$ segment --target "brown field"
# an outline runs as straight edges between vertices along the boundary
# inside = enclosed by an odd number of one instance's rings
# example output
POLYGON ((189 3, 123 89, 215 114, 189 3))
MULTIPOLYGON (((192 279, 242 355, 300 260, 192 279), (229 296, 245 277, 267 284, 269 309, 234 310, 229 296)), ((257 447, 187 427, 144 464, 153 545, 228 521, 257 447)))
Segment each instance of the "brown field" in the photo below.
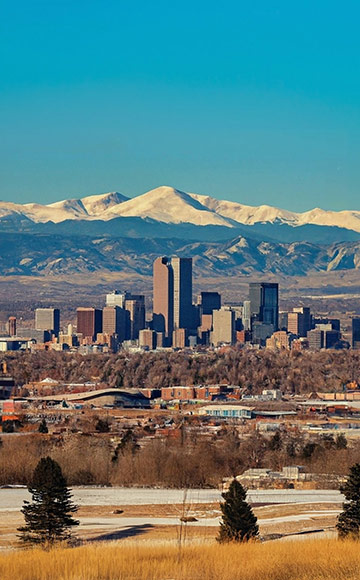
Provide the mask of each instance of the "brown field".
MULTIPOLYGON (((180 519, 182 515, 193 516, 197 519, 196 525, 188 523, 183 531, 188 543, 199 542, 213 542, 218 532, 218 525, 208 525, 205 518, 214 518, 221 515, 218 503, 192 503, 188 505, 178 504, 113 505, 82 505, 76 514, 82 524, 74 532, 77 538, 83 542, 100 540, 108 542, 118 540, 128 545, 145 543, 149 542, 158 544, 164 541, 176 541, 180 531, 180 519), (162 518, 162 523, 153 523, 151 518, 162 518), (141 520, 131 522, 130 518, 141 518, 141 520), (174 519, 178 522, 174 526, 174 519)), ((254 505, 254 511, 259 521, 260 534, 265 541, 275 537, 322 530, 333 533, 340 504, 334 503, 254 505)), ((1 515, 0 538, 0 549, 17 548, 16 529, 24 522, 20 511, 9 511, 3 510, 1 515)))
POLYGON ((270 542, 265 544, 257 543, 237 545, 198 544, 181 548, 175 543, 159 545, 144 545, 96 544, 72 549, 60 548, 49 551, 38 550, 21 551, 0 555, 0 579, 5 580, 181 580, 325 580, 358 580, 360 573, 360 552, 358 542, 330 540, 307 540, 300 542, 270 542))

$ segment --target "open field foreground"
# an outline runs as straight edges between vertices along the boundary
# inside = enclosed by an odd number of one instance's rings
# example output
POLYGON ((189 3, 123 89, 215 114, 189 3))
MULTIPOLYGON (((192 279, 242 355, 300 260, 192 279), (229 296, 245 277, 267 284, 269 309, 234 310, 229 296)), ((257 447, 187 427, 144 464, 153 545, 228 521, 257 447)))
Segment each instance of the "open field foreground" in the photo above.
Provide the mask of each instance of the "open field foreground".
POLYGON ((241 545, 200 545, 184 547, 180 553, 177 544, 158 546, 127 546, 95 544, 90 546, 70 549, 55 549, 51 551, 32 550, 0 555, 0 580, 185 580, 257 580, 261 578, 268 580, 343 580, 357 580, 360 575, 360 552, 358 542, 330 540, 312 540, 300 542, 274 542, 263 544, 258 543, 241 545))

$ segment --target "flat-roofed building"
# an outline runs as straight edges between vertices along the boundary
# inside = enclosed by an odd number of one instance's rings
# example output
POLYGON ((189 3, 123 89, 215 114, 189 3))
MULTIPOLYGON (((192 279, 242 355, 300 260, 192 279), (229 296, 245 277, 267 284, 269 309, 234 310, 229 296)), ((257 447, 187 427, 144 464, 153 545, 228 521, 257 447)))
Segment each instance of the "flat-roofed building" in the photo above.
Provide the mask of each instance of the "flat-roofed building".
POLYGON ((360 349, 360 318, 353 318, 352 321, 352 348, 356 349, 360 349))
POLYGON ((228 404, 221 405, 216 404, 205 406, 200 408, 199 413, 205 415, 210 416, 215 418, 232 419, 251 419, 252 417, 253 408, 240 405, 226 405, 228 404))
POLYGON ((35 311, 35 330, 49 331, 58 336, 60 329, 60 310, 57 308, 37 308, 35 311))
POLYGON ((126 335, 127 327, 129 324, 130 319, 128 311, 118 306, 106 306, 103 310, 103 333, 107 334, 110 336, 116 336, 119 343, 122 343, 127 337, 126 335))
POLYGON ((157 333, 154 331, 150 329, 143 329, 139 331, 139 346, 143 348, 147 348, 151 350, 155 349, 157 345, 157 333))
POLYGON ((166 342, 170 344, 172 339, 173 327, 173 270, 171 266, 171 262, 169 258, 163 256, 156 259, 153 265, 153 329, 157 332, 163 333, 166 342))
POLYGON ((182 328, 188 330, 192 329, 194 325, 193 320, 192 293, 192 258, 172 257, 171 260, 171 264, 173 271, 173 297, 174 329, 178 329, 182 328))
POLYGON ((221 307, 221 295, 217 292, 201 292, 197 298, 197 304, 200 308, 200 315, 211 315, 214 310, 219 310, 221 307))
POLYGON ((81 334, 84 341, 88 342, 91 341, 95 342, 97 334, 102 332, 102 310, 90 307, 79 307, 77 310, 77 333, 81 334))
POLYGON ((12 316, 10 316, 8 320, 8 333, 10 337, 12 337, 16 336, 16 332, 17 324, 16 317, 12 316))
POLYGON ((250 283, 249 288, 249 296, 252 322, 255 321, 273 325, 273 331, 277 331, 278 329, 279 310, 278 303, 278 283, 267 283, 263 282, 261 283, 250 283))
POLYGON ((137 340, 139 337, 139 332, 145 328, 145 299, 143 295, 130 295, 130 297, 125 300, 125 309, 129 314, 128 322, 129 324, 128 338, 131 340, 137 340))
POLYGON ((231 308, 227 307, 223 307, 219 310, 213 310, 213 322, 211 336, 211 343, 215 346, 222 344, 234 344, 235 340, 235 312, 231 308))

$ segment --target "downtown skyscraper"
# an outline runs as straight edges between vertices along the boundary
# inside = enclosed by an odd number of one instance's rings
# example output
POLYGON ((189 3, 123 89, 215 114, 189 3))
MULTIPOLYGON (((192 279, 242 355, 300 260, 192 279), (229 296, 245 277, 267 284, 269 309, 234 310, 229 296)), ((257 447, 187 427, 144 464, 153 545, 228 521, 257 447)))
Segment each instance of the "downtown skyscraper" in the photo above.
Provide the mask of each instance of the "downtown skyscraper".
POLYGON ((168 343, 171 344, 173 332, 179 329, 184 329, 188 330, 192 328, 193 311, 192 302, 192 258, 169 257, 159 257, 154 261, 153 270, 153 328, 156 332, 163 333, 168 343))

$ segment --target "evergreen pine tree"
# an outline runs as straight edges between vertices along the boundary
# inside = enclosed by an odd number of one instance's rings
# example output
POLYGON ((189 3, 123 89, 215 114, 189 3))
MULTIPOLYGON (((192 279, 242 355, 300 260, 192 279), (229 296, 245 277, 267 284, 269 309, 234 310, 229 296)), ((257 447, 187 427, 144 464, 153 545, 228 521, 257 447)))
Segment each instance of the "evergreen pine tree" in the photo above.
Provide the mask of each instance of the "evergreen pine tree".
POLYGON ((223 493, 222 496, 225 501, 220 504, 222 515, 222 520, 217 540, 221 543, 233 541, 242 542, 246 542, 252 539, 256 539, 259 533, 256 516, 254 514, 251 507, 246 500, 246 491, 240 483, 234 478, 229 487, 228 491, 223 493))
POLYGON ((42 419, 42 420, 39 425, 38 432, 39 430, 39 433, 47 434, 48 433, 48 429, 47 424, 45 419, 42 419))
POLYGON ((49 457, 45 457, 39 461, 35 469, 28 489, 32 496, 32 502, 25 501, 22 510, 26 525, 18 529, 20 539, 27 544, 51 545, 55 542, 69 540, 71 536, 71 527, 78 525, 78 521, 70 515, 78 510, 77 506, 72 503, 72 498, 61 469, 58 463, 49 457))
POLYGON ((343 504, 343 510, 338 517, 337 525, 336 525, 340 539, 349 536, 359 539, 360 537, 360 464, 358 463, 351 467, 346 483, 339 489, 345 496, 346 501, 343 504))

